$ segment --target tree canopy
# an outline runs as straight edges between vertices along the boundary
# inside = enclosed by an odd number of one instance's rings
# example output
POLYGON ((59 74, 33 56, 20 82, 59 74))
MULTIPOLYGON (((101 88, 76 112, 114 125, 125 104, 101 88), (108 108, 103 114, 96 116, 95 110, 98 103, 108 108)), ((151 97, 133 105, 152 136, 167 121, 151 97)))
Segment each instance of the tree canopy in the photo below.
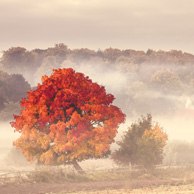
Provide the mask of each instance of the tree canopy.
POLYGON ((20 115, 15 115, 14 117, 15 121, 11 123, 17 132, 21 133, 21 135, 14 143, 17 149, 21 149, 23 153, 29 161, 45 164, 55 165, 56 164, 66 164, 91 158, 100 158, 109 155, 110 145, 114 141, 119 125, 124 122, 125 116, 120 109, 112 104, 114 97, 112 94, 106 94, 105 88, 95 83, 83 74, 76 72, 70 68, 64 69, 54 69, 52 76, 42 76, 42 84, 38 84, 37 88, 33 91, 27 92, 27 98, 23 98, 21 102, 21 110, 20 115))
POLYGON ((145 168, 151 168, 156 164, 161 163, 163 158, 163 149, 166 144, 168 137, 167 135, 158 124, 152 125, 152 118, 151 114, 147 114, 147 117, 141 116, 143 117, 136 122, 131 124, 131 127, 129 127, 125 134, 122 138, 122 140, 118 142, 119 148, 115 151, 113 152, 112 157, 115 162, 120 165, 127 165, 130 163, 134 164, 141 165, 145 168))
POLYGON ((26 81, 22 75, 18 74, 11 74, 11 75, 3 71, 0 71, 0 112, 4 107, 5 109, 6 103, 15 102, 21 101, 22 97, 26 97, 26 92, 31 89, 31 88, 28 82, 26 81))

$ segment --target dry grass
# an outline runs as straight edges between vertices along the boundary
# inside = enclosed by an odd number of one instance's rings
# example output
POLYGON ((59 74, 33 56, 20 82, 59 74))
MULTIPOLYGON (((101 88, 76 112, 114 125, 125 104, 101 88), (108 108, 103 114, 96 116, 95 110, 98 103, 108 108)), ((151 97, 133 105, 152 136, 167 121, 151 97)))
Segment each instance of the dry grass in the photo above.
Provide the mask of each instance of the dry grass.
MULTIPOLYGON (((169 185, 172 181, 180 181, 184 183, 185 184, 187 184, 192 183, 190 182, 194 180, 194 166, 188 166, 184 167, 179 167, 175 168, 171 167, 163 169, 157 169, 155 170, 151 173, 145 174, 144 172, 140 171, 133 172, 125 171, 104 170, 100 171, 91 171, 84 175, 81 175, 77 173, 73 170, 69 170, 62 168, 44 168, 33 171, 31 171, 25 174, 26 173, 18 172, 13 172, 13 176, 11 177, 16 177, 16 178, 20 177, 20 179, 26 179, 31 182, 48 182, 46 183, 53 182, 87 182, 113 180, 164 180, 169 181, 169 185)), ((7 178, 0 174, 0 178, 5 178, 9 181, 9 175, 7 178)))
MULTIPOLYGON (((189 166, 163 168, 155 170, 149 173, 145 174, 145 172, 139 171, 132 172, 126 171, 127 172, 122 171, 122 172, 115 170, 103 170, 91 171, 84 175, 81 175, 70 169, 60 168, 61 167, 53 168, 40 168, 36 170, 25 173, 17 173, 17 176, 6 176, 1 175, 2 180, 0 182, 0 186, 7 186, 7 188, 15 186, 25 189, 25 185, 31 186, 33 190, 37 189, 31 185, 35 185, 42 188, 42 185, 46 185, 50 187, 50 191, 57 192, 64 191, 56 194, 72 193, 73 194, 93 194, 97 193, 101 194, 128 194, 126 193, 135 194, 175 194, 194 194, 194 166, 188 165, 189 166), (59 188, 61 189, 56 190, 55 187, 59 188)), ((44 193, 48 192, 46 189, 44 193)))
MULTIPOLYGON (((163 186, 152 188, 133 189, 125 189, 109 190, 91 191, 87 191, 71 192, 67 194, 193 194, 194 192, 194 184, 188 184, 190 185, 172 186, 163 186)), ((59 194, 64 194, 68 192, 59 192, 61 193, 56 193, 59 194)))

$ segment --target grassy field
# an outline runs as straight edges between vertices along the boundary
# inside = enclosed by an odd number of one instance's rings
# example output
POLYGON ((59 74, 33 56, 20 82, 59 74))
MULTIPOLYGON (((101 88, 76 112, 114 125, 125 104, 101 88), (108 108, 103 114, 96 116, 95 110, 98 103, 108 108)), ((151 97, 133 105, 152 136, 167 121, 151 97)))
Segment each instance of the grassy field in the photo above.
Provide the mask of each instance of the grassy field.
MULTIPOLYGON (((169 185, 165 186, 161 186, 153 188, 147 188, 137 189, 129 189, 131 188, 125 189, 116 189, 111 190, 111 189, 106 190, 94 191, 88 191, 70 192, 70 193, 68 192, 68 194, 194 194, 194 184, 190 184, 188 185, 171 186, 169 185)), ((59 194, 66 194, 67 192, 59 192, 61 193, 56 193, 59 194)))
POLYGON ((81 175, 70 169, 60 168, 50 168, 46 167, 25 173, 21 172, 15 173, 15 175, 7 176, 0 176, 0 194, 15 193, 25 194, 30 192, 31 194, 40 193, 57 194, 63 194, 67 193, 72 194, 128 194, 126 193, 134 194, 194 194, 194 165, 186 165, 188 166, 171 167, 167 167, 159 169, 156 169, 149 173, 145 173, 144 171, 136 171, 132 172, 126 171, 119 172, 117 169, 111 170, 89 171, 88 170, 87 174, 81 175))
POLYGON ((130 174, 127 172, 117 173, 119 172, 108 172, 104 173, 103 171, 101 172, 90 173, 85 176, 79 176, 75 174, 70 178, 74 177, 76 182, 82 181, 86 183, 91 182, 98 182, 89 189, 80 187, 80 191, 70 192, 66 190, 66 191, 58 193, 56 194, 63 194, 67 193, 72 194, 130 194, 188 194, 194 194, 194 166, 183 166, 181 167, 172 167, 161 169, 156 169, 151 174, 147 174, 140 172, 135 172, 130 174), (119 183, 117 187, 116 185, 118 182, 116 181, 123 181, 123 186, 119 183), (107 188, 103 189, 103 184, 107 184, 107 188))

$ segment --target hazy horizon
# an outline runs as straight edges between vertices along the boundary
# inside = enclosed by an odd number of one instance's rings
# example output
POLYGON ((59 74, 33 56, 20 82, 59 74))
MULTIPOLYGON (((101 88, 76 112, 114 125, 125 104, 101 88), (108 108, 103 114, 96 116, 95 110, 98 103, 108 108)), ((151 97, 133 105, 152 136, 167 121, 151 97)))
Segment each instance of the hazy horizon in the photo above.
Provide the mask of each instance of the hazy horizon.
POLYGON ((0 5, 0 22, 1 26, 0 39, 0 51, 7 50, 8 48, 17 46, 24 47, 30 50, 37 48, 45 49, 59 43, 67 44, 71 48, 87 48, 95 50, 109 48, 109 47, 123 49, 147 50, 148 49, 169 51, 170 49, 180 50, 194 54, 193 39, 194 28, 192 25, 194 3, 192 0, 178 1, 172 0, 168 1, 156 0, 158 1, 150 0, 146 1, 140 0, 135 1, 127 0, 120 1, 116 0, 110 1, 95 0, 91 1, 87 0, 68 0, 64 1, 60 0, 55 1, 51 0, 46 1, 42 0, 38 1, 12 0, 1 0, 0 5))

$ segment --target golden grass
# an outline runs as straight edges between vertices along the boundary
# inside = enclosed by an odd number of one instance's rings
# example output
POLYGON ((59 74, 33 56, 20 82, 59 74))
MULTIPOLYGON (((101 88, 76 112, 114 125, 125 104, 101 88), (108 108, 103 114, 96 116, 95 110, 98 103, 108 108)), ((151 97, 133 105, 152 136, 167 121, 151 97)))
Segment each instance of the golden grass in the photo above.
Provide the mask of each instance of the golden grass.
MULTIPOLYGON (((91 191, 87 191, 71 192, 67 193, 70 194, 194 194, 194 184, 189 184, 189 185, 171 186, 170 185, 166 186, 162 186, 151 188, 133 189, 125 189, 109 190, 91 191)), ((56 193, 59 194, 65 194, 68 192, 59 192, 61 193, 56 193)))

